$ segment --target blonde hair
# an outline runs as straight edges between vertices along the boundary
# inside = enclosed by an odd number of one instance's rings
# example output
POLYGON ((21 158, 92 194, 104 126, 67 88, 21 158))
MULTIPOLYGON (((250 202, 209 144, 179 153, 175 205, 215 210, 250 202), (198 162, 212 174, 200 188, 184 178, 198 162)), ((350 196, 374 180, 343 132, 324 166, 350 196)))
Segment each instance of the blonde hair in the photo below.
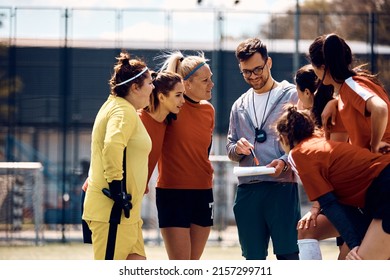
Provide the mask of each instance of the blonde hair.
POLYGON ((191 80, 191 79, 196 72, 195 68, 202 64, 206 64, 209 60, 205 58, 204 53, 202 52, 198 52, 197 55, 192 55, 184 56, 181 51, 175 51, 175 52, 164 54, 158 58, 166 58, 160 70, 161 71, 165 70, 179 74, 183 79, 187 80, 187 79, 191 80), (192 74, 191 72, 195 70, 192 74))

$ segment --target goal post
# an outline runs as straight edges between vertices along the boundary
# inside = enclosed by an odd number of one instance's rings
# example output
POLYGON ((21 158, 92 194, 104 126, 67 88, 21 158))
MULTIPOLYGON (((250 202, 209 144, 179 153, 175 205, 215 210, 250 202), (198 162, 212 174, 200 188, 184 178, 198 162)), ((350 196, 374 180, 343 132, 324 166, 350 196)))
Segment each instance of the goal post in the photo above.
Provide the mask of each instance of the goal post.
POLYGON ((0 162, 0 240, 8 244, 27 241, 34 241, 37 246, 42 241, 43 235, 43 172, 43 165, 39 162, 0 162))

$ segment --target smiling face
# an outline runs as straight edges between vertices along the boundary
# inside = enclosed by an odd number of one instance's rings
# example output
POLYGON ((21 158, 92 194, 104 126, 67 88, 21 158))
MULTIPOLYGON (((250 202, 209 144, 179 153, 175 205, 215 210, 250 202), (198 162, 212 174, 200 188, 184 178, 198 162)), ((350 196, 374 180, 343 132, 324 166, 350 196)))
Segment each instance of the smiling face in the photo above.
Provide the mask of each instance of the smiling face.
POLYGON ((261 93, 267 90, 263 90, 267 84, 268 81, 270 81, 270 70, 272 65, 272 61, 270 57, 264 59, 260 53, 256 52, 248 59, 244 61, 240 61, 239 66, 245 80, 256 92, 261 93), (260 66, 263 71, 256 71, 261 73, 255 75, 255 69, 259 69, 260 66), (249 76, 245 75, 245 72, 253 72, 249 76))
POLYGON ((144 81, 143 85, 139 88, 138 92, 139 92, 138 96, 139 100, 138 104, 139 104, 137 109, 143 108, 149 105, 150 95, 151 94, 154 87, 151 76, 149 71, 146 72, 148 72, 148 76, 147 77, 144 81))
POLYGON ((189 79, 184 82, 186 95, 191 99, 197 102, 201 100, 210 100, 212 96, 212 89, 214 86, 212 79, 212 73, 208 64, 205 64, 195 72, 195 74, 189 79))
POLYGON ((185 102, 184 95, 185 90, 182 82, 178 82, 174 87, 169 93, 165 95, 161 93, 159 94, 160 104, 163 110, 164 109, 167 113, 171 113, 178 114, 181 108, 185 102))

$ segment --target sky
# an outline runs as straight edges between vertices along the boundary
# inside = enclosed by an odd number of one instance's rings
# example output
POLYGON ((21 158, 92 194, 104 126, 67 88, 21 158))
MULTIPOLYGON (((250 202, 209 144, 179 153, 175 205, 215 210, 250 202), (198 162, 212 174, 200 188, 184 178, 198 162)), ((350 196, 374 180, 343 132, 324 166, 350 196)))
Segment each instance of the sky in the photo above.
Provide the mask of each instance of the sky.
POLYGON ((259 29, 260 25, 269 21, 269 12, 282 12, 295 7, 296 1, 290 0, 240 0, 236 6, 233 0, 205 0, 199 5, 197 0, 72 0, 0 0, 0 15, 2 12, 1 7, 17 7, 16 21, 12 21, 11 17, 6 13, 3 25, 0 29, 0 37, 9 37, 38 39, 42 40, 47 39, 51 40, 64 38, 63 8, 73 8, 69 27, 67 27, 67 37, 75 42, 79 39, 100 41, 130 40, 134 42, 148 41, 153 42, 176 42, 180 41, 189 43, 198 42, 213 42, 218 45, 218 36, 222 33, 227 36, 254 36, 259 29), (134 9, 155 9, 182 10, 171 15, 171 23, 167 25, 166 14, 159 12, 134 12, 134 9), (225 15, 222 22, 216 22, 214 10, 219 8, 233 11, 225 15), (118 29, 118 21, 116 20, 115 9, 130 9, 122 15, 121 25, 118 29), (37 8, 56 8, 46 10, 28 9, 37 8), (82 8, 96 9, 92 11, 82 8))
POLYGON ((197 0, 141 0, 143 1, 135 0, 0 0, 0 6, 11 6, 40 7, 44 6, 57 7, 104 7, 127 8, 163 8, 172 9, 177 8, 181 9, 188 8, 211 7, 220 7, 242 9, 252 9, 268 11, 280 11, 288 7, 294 6, 296 2, 292 0, 240 0, 239 5, 234 5, 235 0, 203 0, 201 5, 197 5, 197 0))

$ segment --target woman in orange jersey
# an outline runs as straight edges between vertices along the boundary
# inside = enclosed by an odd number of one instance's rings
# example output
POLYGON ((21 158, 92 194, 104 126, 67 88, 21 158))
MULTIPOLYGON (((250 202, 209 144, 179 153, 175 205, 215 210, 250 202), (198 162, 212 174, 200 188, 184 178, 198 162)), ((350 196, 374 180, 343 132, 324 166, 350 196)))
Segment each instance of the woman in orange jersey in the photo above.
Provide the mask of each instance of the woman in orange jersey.
POLYGON ((169 259, 200 259, 207 241, 213 222, 213 198, 212 187, 213 169, 209 157, 214 126, 214 108, 210 102, 212 89, 214 85, 211 78, 212 73, 206 59, 203 54, 185 56, 179 51, 168 55, 162 68, 179 74, 183 77, 185 89, 185 97, 186 101, 176 121, 167 127, 164 140, 162 155, 158 164, 159 174, 156 190, 156 199, 158 212, 159 224, 169 259))
MULTIPOLYGON (((336 103, 341 118, 348 133, 351 144, 370 149, 373 152, 386 152, 390 147, 390 102, 387 94, 384 88, 376 77, 367 71, 363 70, 359 67, 352 69, 353 58, 351 50, 344 40, 344 39, 335 34, 330 34, 317 37, 311 45, 309 49, 309 58, 316 74, 322 81, 326 85, 333 85, 335 92, 338 97, 338 101, 328 103, 323 113, 323 124, 329 116, 329 108, 336 108, 336 103)), ((332 117, 333 124, 335 124, 334 117, 332 117)))
MULTIPOLYGON (((148 170, 148 183, 159 159, 161 155, 162 151, 165 132, 167 125, 172 123, 173 120, 176 120, 177 115, 185 102, 184 97, 184 87, 181 76, 173 72, 163 71, 161 72, 152 72, 153 83, 155 87, 150 97, 150 104, 145 108, 138 111, 138 113, 152 141, 152 149, 149 155, 148 170)), ((148 185, 144 193, 148 193, 148 185)))
POLYGON ((294 171, 300 179, 310 200, 319 202, 322 211, 333 224, 346 242, 350 250, 346 259, 390 259, 390 154, 373 153, 366 149, 345 143, 325 139, 316 128, 315 124, 309 111, 298 111, 295 105, 290 105, 286 111, 276 123, 276 129, 279 134, 282 146, 286 153, 289 153, 289 161, 294 171), (342 205, 364 208, 372 220, 367 230, 362 234, 364 227, 359 221, 352 221, 342 205))
MULTIPOLYGON (((321 116, 322 111, 329 101, 334 100, 334 90, 332 85, 324 85, 315 73, 313 66, 311 64, 307 64, 298 69, 295 76, 295 82, 299 98, 298 109, 307 109, 312 111, 315 122, 319 127, 323 127, 321 116)), ((348 135, 341 119, 338 119, 338 122, 327 131, 326 137, 331 140, 344 142, 348 142, 348 135)))
MULTIPOLYGON (((328 238, 337 237, 337 244, 340 249, 340 253, 337 259, 344 259, 349 250, 337 231, 331 222, 321 213, 317 202, 314 202, 311 208, 299 221, 297 226, 298 232, 298 243, 300 258, 302 260, 307 260, 322 259, 319 241, 328 238)), ((333 85, 323 85, 316 75, 311 64, 307 64, 296 71, 295 80, 299 99, 298 108, 303 109, 308 109, 312 111, 315 123, 321 128, 323 127, 321 116, 322 110, 328 102, 334 99, 333 94, 333 85)), ((336 141, 347 142, 348 136, 343 125, 342 121, 339 117, 335 126, 331 126, 326 136, 329 139, 336 141)), ((362 214, 358 209, 352 207, 349 209, 351 215, 355 215, 360 219, 362 214)))

